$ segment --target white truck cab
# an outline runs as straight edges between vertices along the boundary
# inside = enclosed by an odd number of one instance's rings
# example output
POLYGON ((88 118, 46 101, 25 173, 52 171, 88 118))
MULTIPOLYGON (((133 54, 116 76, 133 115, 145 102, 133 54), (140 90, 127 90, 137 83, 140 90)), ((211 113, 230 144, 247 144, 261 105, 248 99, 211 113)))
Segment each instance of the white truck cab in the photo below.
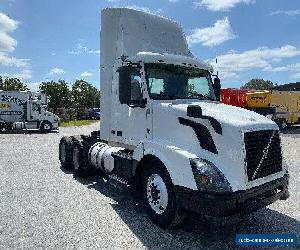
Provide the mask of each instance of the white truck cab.
POLYGON ((139 194, 146 211, 152 221, 165 229, 181 222, 184 211, 191 211, 206 215, 221 217, 250 212, 266 206, 279 199, 287 199, 289 195, 288 190, 288 172, 283 162, 278 127, 274 122, 254 112, 223 104, 218 101, 220 93, 220 81, 217 77, 212 81, 213 67, 195 58, 188 49, 185 37, 180 27, 174 22, 158 16, 129 9, 113 8, 102 10, 101 30, 101 133, 93 132, 91 136, 63 137, 60 143, 60 160, 63 167, 74 169, 75 174, 83 176, 93 173, 96 168, 109 176, 115 176, 132 185, 139 194))
POLYGON ((58 129, 58 127, 60 120, 58 116, 52 113, 47 110, 48 104, 48 100, 46 95, 41 93, 36 93, 28 91, 4 91, 0 90, 0 131, 6 130, 31 129, 38 129, 44 132, 50 132, 53 128, 53 130, 58 129))

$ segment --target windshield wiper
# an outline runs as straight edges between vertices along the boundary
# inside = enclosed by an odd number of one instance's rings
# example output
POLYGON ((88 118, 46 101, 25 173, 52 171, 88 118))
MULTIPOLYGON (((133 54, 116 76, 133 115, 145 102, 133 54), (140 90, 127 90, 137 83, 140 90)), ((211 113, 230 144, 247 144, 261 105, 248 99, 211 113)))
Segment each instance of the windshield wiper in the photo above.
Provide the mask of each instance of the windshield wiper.
POLYGON ((207 95, 205 95, 198 93, 194 93, 196 94, 192 94, 194 95, 188 98, 192 98, 196 97, 198 99, 205 100, 206 99, 210 100, 214 100, 214 99, 207 95))
POLYGON ((194 93, 193 95, 188 98, 192 98, 203 99, 206 99, 204 95, 199 93, 194 93))
POLYGON ((174 95, 170 95, 166 97, 170 99, 172 100, 177 99, 183 99, 183 97, 181 96, 174 95))
POLYGON ((210 96, 206 95, 204 95, 205 98, 210 100, 215 101, 215 99, 210 96))

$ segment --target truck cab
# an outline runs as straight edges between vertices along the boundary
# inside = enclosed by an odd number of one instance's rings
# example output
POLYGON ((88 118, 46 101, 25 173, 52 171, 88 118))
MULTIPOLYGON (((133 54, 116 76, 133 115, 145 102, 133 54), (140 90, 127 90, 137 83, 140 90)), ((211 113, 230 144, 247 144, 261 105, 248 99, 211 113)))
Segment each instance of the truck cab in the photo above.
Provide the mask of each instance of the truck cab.
POLYGON ((171 227, 181 222, 185 211, 192 211, 205 215, 221 217, 250 212, 266 206, 279 199, 288 199, 288 176, 287 169, 283 162, 278 127, 273 121, 254 112, 219 103, 220 81, 217 77, 213 80, 213 68, 192 55, 188 49, 182 30, 177 24, 170 20, 138 11, 127 9, 106 9, 102 11, 101 50, 101 126, 100 133, 93 133, 88 137, 63 137, 60 143, 60 160, 63 166, 73 169, 76 175, 87 175, 93 169, 98 169, 110 176, 116 176, 133 186, 140 195, 142 204, 151 220, 163 228, 171 227))
POLYGON ((58 129, 59 122, 60 120, 58 116, 52 113, 47 110, 48 104, 48 100, 46 95, 40 93, 36 93, 28 91, 0 91, 0 130, 9 130, 13 129, 17 130, 28 129, 38 129, 44 132, 49 132, 53 129, 58 129))
POLYGON ((40 130, 49 132, 51 129, 56 130, 57 130, 59 126, 60 118, 55 114, 49 111, 48 110, 48 104, 49 100, 47 96, 45 94, 41 93, 32 93, 31 101, 28 103, 30 106, 31 113, 29 115, 28 120, 39 121, 39 128, 40 130))

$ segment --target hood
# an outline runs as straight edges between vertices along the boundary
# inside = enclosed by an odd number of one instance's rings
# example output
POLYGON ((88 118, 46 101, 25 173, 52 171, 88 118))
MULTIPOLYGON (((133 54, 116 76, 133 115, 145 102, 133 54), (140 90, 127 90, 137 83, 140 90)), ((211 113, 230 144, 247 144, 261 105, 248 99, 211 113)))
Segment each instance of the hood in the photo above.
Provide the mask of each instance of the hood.
POLYGON ((52 118, 53 118, 55 122, 60 122, 60 118, 55 114, 49 111, 45 111, 45 116, 51 119, 52 118))
MULTIPOLYGON (((172 141, 169 143, 174 143, 178 146, 181 145, 190 146, 190 140, 186 141, 186 137, 181 138, 183 133, 185 136, 187 131, 181 131, 183 126, 182 125, 188 126, 195 123, 202 125, 209 131, 212 137, 218 137, 221 135, 221 140, 227 139, 236 139, 236 136, 243 136, 244 132, 259 130, 277 130, 278 128, 275 122, 255 112, 229 105, 222 104, 218 102, 205 100, 201 101, 197 101, 173 100, 175 101, 153 102, 153 121, 154 137, 159 140, 162 138, 167 141, 172 141), (194 107, 196 114, 192 113, 188 114, 188 110, 190 107, 194 107), (201 114, 200 117, 197 113, 198 110, 201 114)), ((194 135, 193 131, 189 132, 194 135)))
POLYGON ((249 130, 272 129, 277 129, 277 125, 271 120, 253 111, 251 111, 241 108, 212 101, 196 101, 198 102, 180 103, 176 102, 164 103, 160 105, 167 107, 171 112, 171 110, 177 114, 184 115, 182 116, 187 117, 187 110, 188 106, 193 105, 201 107, 202 112, 203 116, 211 117, 217 120, 221 124, 230 126, 235 127, 240 130, 249 130))
POLYGON ((246 179, 244 165, 245 167, 245 156, 244 133, 259 130, 278 130, 277 125, 269 119, 254 112, 228 105, 222 104, 212 101, 201 101, 187 102, 183 103, 183 100, 175 100, 177 101, 153 102, 153 140, 161 144, 169 146, 173 146, 179 150, 191 153, 194 157, 206 159, 214 163, 225 175, 231 184, 236 190, 244 189, 246 184, 241 184, 240 180, 246 179), (192 112, 188 114, 188 106, 192 106, 195 108, 192 112), (196 116, 199 109, 203 116, 196 116))

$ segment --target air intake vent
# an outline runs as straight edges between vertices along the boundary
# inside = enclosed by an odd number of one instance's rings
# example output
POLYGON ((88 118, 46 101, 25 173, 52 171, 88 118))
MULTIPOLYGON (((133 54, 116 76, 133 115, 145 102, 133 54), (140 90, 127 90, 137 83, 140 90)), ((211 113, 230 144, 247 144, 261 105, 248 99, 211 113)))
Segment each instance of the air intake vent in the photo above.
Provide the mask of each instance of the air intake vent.
POLYGON ((259 131, 248 132, 244 134, 244 138, 246 153, 246 163, 247 169, 248 181, 252 181, 281 171, 282 169, 282 158, 280 141, 279 134, 278 130, 265 130, 259 131))

